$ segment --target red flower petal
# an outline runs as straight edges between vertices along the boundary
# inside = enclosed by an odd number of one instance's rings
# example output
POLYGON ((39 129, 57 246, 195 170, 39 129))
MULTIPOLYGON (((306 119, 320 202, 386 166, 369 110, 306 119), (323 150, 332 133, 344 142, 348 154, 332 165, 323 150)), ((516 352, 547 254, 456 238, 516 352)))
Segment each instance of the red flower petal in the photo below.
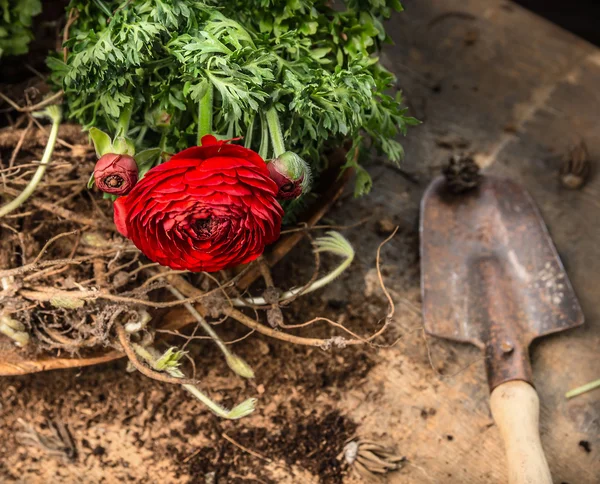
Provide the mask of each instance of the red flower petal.
POLYGON ((118 231, 125 237, 129 237, 128 233, 127 222, 127 216, 128 216, 125 199, 128 197, 120 197, 115 201, 113 206, 114 210, 114 222, 118 231))

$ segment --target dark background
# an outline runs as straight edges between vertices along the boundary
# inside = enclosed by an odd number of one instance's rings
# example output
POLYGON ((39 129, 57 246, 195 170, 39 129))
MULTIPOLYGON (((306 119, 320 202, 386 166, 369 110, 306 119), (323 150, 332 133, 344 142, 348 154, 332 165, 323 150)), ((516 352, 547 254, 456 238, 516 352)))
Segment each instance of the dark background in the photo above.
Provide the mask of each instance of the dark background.
POLYGON ((528 9, 529 9, 581 37, 595 44, 600 46, 600 0, 517 0, 514 2, 528 9))

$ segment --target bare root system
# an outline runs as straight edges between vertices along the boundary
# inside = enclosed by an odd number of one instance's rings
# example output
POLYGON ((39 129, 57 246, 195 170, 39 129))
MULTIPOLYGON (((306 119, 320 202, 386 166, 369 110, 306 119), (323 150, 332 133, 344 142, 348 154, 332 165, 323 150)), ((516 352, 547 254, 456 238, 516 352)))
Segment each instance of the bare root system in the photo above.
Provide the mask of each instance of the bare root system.
MULTIPOLYGON (((286 325, 282 310, 315 281, 320 271, 321 257, 316 251, 313 275, 299 287, 303 288, 293 298, 278 303, 279 289, 275 285, 269 265, 274 263, 265 256, 238 273, 198 274, 167 270, 145 260, 138 250, 116 232, 113 224, 111 203, 85 188, 95 161, 94 150, 79 127, 66 124, 60 127, 55 152, 44 176, 31 197, 10 215, 0 218, 0 315, 21 332, 29 335, 21 351, 25 358, 34 359, 41 353, 58 359, 65 353, 75 359, 97 358, 99 354, 126 355, 135 368, 147 376, 168 383, 195 383, 190 379, 173 378, 150 367, 136 356, 131 343, 150 344, 156 337, 182 338, 183 349, 192 339, 210 339, 198 328, 198 312, 212 327, 231 319, 248 328, 243 335, 223 344, 231 345, 257 333, 293 344, 313 346, 323 349, 373 343, 387 328, 394 314, 394 306, 380 275, 379 283, 390 304, 389 312, 378 324, 378 329, 371 335, 361 335, 345 326, 343 322, 320 316, 301 324, 286 325), (232 301, 252 291, 251 283, 258 276, 263 280, 265 289, 262 295, 269 304, 236 309, 232 301), (326 323, 330 328, 328 337, 308 337, 304 329, 317 323, 326 323), (184 295, 183 299, 172 299, 172 288, 184 295), (193 332, 182 332, 183 327, 196 323, 193 332), (193 304, 197 313, 183 310, 193 304)), ((36 170, 48 136, 47 129, 30 116, 33 109, 20 107, 18 103, 3 95, 2 99, 10 108, 4 110, 10 125, 0 129, 0 203, 4 204, 18 195, 36 170)), ((305 237, 312 242, 311 231, 332 226, 315 226, 315 219, 289 231, 288 237, 305 237)), ((283 241, 279 252, 290 246, 290 241, 283 241)), ((0 345, 0 363, 5 358, 0 345)))

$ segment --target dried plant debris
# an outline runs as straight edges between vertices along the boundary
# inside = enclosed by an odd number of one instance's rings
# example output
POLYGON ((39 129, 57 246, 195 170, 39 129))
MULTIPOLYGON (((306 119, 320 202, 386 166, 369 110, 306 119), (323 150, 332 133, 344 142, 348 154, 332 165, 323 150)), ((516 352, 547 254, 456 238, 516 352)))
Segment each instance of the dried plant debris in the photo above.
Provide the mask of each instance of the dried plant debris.
POLYGON ((384 481, 386 474, 401 468, 406 458, 397 454, 394 448, 382 444, 372 440, 363 439, 355 437, 347 441, 342 452, 338 456, 338 460, 344 460, 365 482, 377 484, 384 481))
POLYGON ((75 460, 78 454, 75 442, 66 424, 59 421, 48 421, 47 424, 49 431, 49 435, 39 432, 31 425, 19 418, 19 422, 24 430, 16 435, 17 439, 22 445, 30 447, 37 447, 49 455, 60 457, 70 460, 75 460))
POLYGON ((584 141, 582 141, 570 149, 561 166, 559 174, 559 178, 562 186, 568 189, 579 189, 584 186, 591 174, 591 164, 587 147, 584 141))
POLYGON ((454 193, 462 193, 472 189, 478 186, 481 180, 480 168, 471 156, 465 155, 455 155, 450 158, 448 163, 443 169, 443 175, 445 176, 447 185, 450 191, 454 193))

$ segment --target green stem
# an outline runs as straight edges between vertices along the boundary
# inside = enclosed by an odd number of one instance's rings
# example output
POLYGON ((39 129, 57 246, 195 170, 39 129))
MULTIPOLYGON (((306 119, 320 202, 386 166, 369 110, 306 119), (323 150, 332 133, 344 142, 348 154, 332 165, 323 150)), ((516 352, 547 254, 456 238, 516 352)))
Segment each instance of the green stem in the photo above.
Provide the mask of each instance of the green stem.
MULTIPOLYGON (((341 275, 352 263, 356 254, 349 242, 338 233, 334 232, 329 232, 327 236, 319 238, 315 240, 315 252, 328 252, 344 256, 343 262, 331 272, 304 288, 294 288, 283 293, 279 298, 279 302, 289 299, 299 294, 303 295, 312 292, 325 286, 341 275)), ((264 298, 237 298, 232 300, 233 305, 240 307, 251 305, 263 306, 267 304, 264 298)))
POLYGON ((247 128, 247 133, 244 142, 244 146, 247 148, 251 148, 253 136, 254 126, 256 115, 253 115, 250 122, 247 128))
MULTIPOLYGON (((248 415, 254 411, 256 404, 256 398, 250 398, 230 410, 221 406, 212 400, 199 389, 195 386, 190 384, 183 384, 182 387, 205 405, 214 413, 218 416, 228 419, 238 419, 248 415)), ((157 359, 145 348, 136 344, 132 344, 135 351, 140 357, 148 362, 153 369, 157 359)), ((170 376, 177 378, 183 378, 186 376, 177 368, 169 368, 165 370, 170 376)))
MULTIPOLYGON (((251 398, 246 400, 232 409, 229 410, 219 405, 213 401, 195 386, 188 384, 184 384, 183 387, 196 398, 203 403, 214 413, 218 416, 231 420, 239 419, 248 415, 254 411, 256 406, 256 398, 251 398)), ((172 375, 170 376, 178 377, 172 370, 168 372, 172 375)))
POLYGON ((54 105, 48 107, 43 113, 51 119, 53 124, 51 130, 42 159, 33 177, 23 191, 13 200, 0 208, 0 217, 4 216, 18 208, 32 195, 43 176, 51 159, 58 135, 59 126, 62 119, 62 114, 59 106, 54 105))
POLYGON ((212 134, 213 128, 213 85, 209 81, 209 86, 206 93, 200 100, 198 110, 198 132, 197 145, 200 146, 202 137, 209 134, 212 134))
MULTIPOLYGON (((183 303, 184 306, 203 328, 205 332, 209 335, 221 350, 225 356, 228 366, 237 374, 245 378, 254 378, 254 372, 244 360, 232 353, 226 345, 212 328, 194 307, 191 303, 183 303)), ((185 297, 176 289, 172 287, 168 287, 171 293, 179 300, 185 300, 185 297)))
POLYGON ((585 393, 600 387, 600 379, 598 379, 569 391, 565 395, 566 398, 569 399, 574 397, 585 393))
POLYGON ((126 137, 129 130, 129 127, 132 115, 133 107, 133 101, 132 101, 122 109, 118 120, 115 138, 122 137, 126 137))
POLYGON ((259 149, 259 156, 264 160, 266 160, 268 156, 269 144, 269 132, 268 127, 266 123, 265 115, 263 111, 260 112, 261 126, 261 141, 259 149))
MULTIPOLYGON (((329 284, 338 277, 353 263, 354 255, 346 259, 334 270, 323 277, 317 280, 304 289, 302 288, 294 288, 281 294, 278 302, 282 302, 295 296, 299 293, 304 295, 319 289, 329 284)), ((256 298, 238 298, 232 299, 233 305, 237 307, 244 307, 249 305, 262 306, 268 304, 263 297, 258 297, 256 298)))
POLYGON ((286 151, 280 124, 277 112, 275 107, 271 107, 266 113, 266 117, 274 152, 274 158, 278 157, 286 151))
POLYGON ((168 138, 168 133, 165 129, 162 133, 161 138, 159 142, 159 147, 161 151, 161 156, 166 150, 166 146, 168 138))
POLYGON ((148 128, 145 124, 140 130, 135 142, 136 148, 136 149, 140 149, 142 147, 143 141, 147 132, 148 128))

